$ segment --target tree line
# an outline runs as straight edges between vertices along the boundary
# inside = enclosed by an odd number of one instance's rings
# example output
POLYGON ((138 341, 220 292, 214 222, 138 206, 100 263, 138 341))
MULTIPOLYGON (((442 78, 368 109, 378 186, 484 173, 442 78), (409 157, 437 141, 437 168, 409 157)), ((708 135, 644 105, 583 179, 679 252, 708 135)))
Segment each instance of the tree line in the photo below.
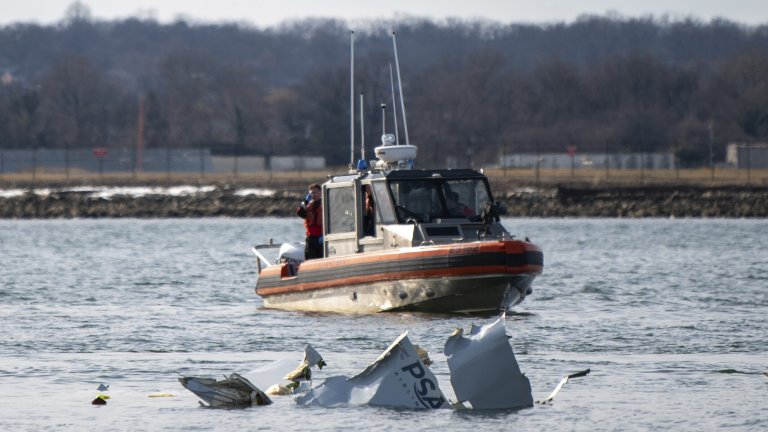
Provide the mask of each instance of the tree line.
MULTIPOLYGON (((664 17, 585 16, 569 24, 505 24, 487 21, 433 21, 416 18, 369 24, 355 32, 356 94, 364 93, 365 142, 370 156, 386 121, 388 132, 394 132, 390 68, 393 63, 391 29, 396 29, 410 142, 419 146, 419 166, 442 166, 447 156, 478 167, 496 162, 500 153, 563 152, 567 146, 576 146, 580 152, 675 152, 683 164, 692 166, 708 164, 710 144, 721 161, 727 142, 765 142, 768 138, 768 25, 748 26, 724 20, 671 19, 664 17), (381 103, 388 105, 383 119, 381 103)), ((92 18, 86 5, 74 2, 55 26, 20 23, 0 27, 0 149, 103 147, 129 147, 135 144, 141 114, 145 147, 173 148, 206 146, 228 153, 270 155, 324 154, 330 165, 345 165, 349 160, 349 27, 343 21, 306 19, 263 29, 236 23, 210 24, 184 21, 161 24, 148 17, 101 22, 92 18)), ((403 120, 398 109, 399 136, 404 139, 403 120)))

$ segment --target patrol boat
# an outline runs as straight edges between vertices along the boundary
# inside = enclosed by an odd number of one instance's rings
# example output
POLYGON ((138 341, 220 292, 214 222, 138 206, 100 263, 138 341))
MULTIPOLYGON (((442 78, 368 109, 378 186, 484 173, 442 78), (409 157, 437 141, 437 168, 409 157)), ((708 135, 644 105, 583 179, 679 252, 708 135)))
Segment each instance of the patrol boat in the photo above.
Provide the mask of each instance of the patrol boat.
MULTIPOLYGON (((400 145, 395 114, 395 134, 382 133, 382 144, 374 149, 377 160, 365 163, 364 141, 361 145, 361 161, 346 174, 332 177, 322 185, 322 198, 324 237, 322 258, 305 260, 303 243, 265 244, 254 247, 259 275, 255 291, 263 300, 264 307, 287 310, 354 313, 369 313, 389 311, 419 311, 441 313, 470 313, 506 310, 523 301, 532 291, 532 282, 543 271, 543 254, 541 249, 530 241, 517 239, 500 223, 500 216, 506 212, 493 198, 487 177, 480 172, 468 169, 413 169, 418 149, 409 143, 400 83, 402 114, 406 143, 400 145), (371 190, 374 203, 374 214, 372 218, 365 215, 365 187, 371 190), (277 261, 271 261, 262 253, 263 249, 280 247, 277 261)), ((394 105, 394 83, 390 73, 394 105)), ((393 33, 396 63, 397 50, 393 33)))

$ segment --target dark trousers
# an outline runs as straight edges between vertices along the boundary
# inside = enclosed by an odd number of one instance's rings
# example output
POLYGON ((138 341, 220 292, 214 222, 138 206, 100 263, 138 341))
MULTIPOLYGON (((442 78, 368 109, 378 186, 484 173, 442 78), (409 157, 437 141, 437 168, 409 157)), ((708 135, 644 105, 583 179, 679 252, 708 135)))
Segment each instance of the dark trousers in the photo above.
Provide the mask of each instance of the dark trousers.
POLYGON ((319 236, 307 236, 305 240, 305 259, 307 260, 317 258, 322 258, 324 254, 323 253, 323 246, 319 236))

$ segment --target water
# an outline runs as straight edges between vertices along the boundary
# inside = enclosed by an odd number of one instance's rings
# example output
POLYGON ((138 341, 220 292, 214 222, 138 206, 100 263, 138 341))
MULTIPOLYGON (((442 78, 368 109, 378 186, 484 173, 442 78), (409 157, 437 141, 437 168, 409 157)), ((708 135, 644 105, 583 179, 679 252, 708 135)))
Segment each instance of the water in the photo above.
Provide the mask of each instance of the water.
POLYGON ((316 375, 316 383, 328 375, 353 375, 371 362, 402 332, 408 329, 411 340, 429 349, 442 390, 452 397, 442 346, 453 328, 488 322, 489 318, 406 313, 359 316, 292 313, 264 310, 254 292, 255 262, 249 247, 270 237, 282 240, 301 240, 301 219, 265 219, 0 221, 0 427, 4 430, 199 430, 218 429, 321 430, 325 429, 416 430, 768 430, 768 378, 762 373, 768 369, 768 220, 680 220, 508 219, 503 222, 513 233, 530 237, 545 250, 545 274, 536 282, 534 294, 507 319, 507 329, 521 366, 531 381, 535 399, 544 399, 564 374, 590 368, 591 375, 569 382, 552 405, 514 411, 482 412, 426 412, 360 407, 329 409, 297 407, 290 398, 276 398, 276 405, 238 410, 200 409, 196 397, 178 384, 176 374, 220 377, 231 372, 246 372, 264 363, 297 353, 310 341, 330 364, 316 375), (108 406, 91 406, 101 382, 110 384, 108 406), (148 398, 154 392, 174 393, 174 397, 148 398))

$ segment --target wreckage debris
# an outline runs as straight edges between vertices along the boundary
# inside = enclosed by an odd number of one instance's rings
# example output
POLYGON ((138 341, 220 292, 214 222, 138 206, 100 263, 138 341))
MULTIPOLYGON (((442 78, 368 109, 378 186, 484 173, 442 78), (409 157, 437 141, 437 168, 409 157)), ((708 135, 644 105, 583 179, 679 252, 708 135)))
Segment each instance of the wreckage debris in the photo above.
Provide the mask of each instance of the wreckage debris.
POLYGON ((177 396, 175 395, 177 394, 166 392, 158 392, 156 393, 151 393, 147 396, 150 398, 173 397, 177 396))
POLYGON ((450 380, 459 402, 469 401, 473 409, 513 409, 533 406, 533 400, 529 380, 521 372, 511 346, 506 336, 505 317, 503 313, 495 322, 478 327, 473 325, 468 335, 464 335, 463 330, 457 329, 447 340, 444 349, 450 372, 450 380))
MULTIPOLYGON (((110 400, 110 396, 102 393, 99 393, 94 400, 90 401, 92 405, 106 405, 109 398, 110 400)), ((100 392, 109 391, 109 385, 102 383, 98 386, 97 390, 100 392)))
POLYGON ((406 332, 399 336, 376 361, 354 377, 337 376, 326 379, 322 384, 296 399, 298 405, 330 407, 367 404, 373 406, 419 409, 437 409, 450 407, 438 384, 437 379, 421 359, 414 346, 408 338, 406 332))
MULTIPOLYGON (((315 366, 321 368, 326 365, 321 356, 310 344, 305 345, 303 361, 297 367, 293 359, 281 359, 242 375, 234 373, 222 380, 217 380, 210 378, 186 377, 179 378, 180 383, 203 400, 207 406, 221 408, 245 407, 257 405, 268 405, 272 403, 270 396, 291 394, 298 389, 302 389, 302 384, 311 379, 311 368, 315 366), (268 388, 265 393, 259 388, 268 388)), ((308 384, 304 389, 309 390, 308 384)))
POLYGON ((310 344, 306 344, 304 350, 304 355, 303 359, 299 365, 295 367, 295 360, 287 358, 278 360, 253 370, 243 375, 246 378, 257 387, 270 389, 276 385, 280 388, 285 387, 281 392, 292 389, 291 393, 300 389, 302 383, 310 381, 312 376, 311 368, 317 366, 318 369, 322 369, 326 364, 319 353, 310 344))
POLYGON ((559 393, 562 388, 570 379, 579 377, 583 377, 589 374, 591 370, 587 369, 563 377, 554 390, 542 401, 536 401, 536 404, 551 404, 555 396, 559 393))
POLYGON ((415 343, 413 346, 422 362, 425 364, 423 365, 429 366, 433 363, 429 357, 429 352, 424 349, 415 343))
POLYGON ((282 396, 289 395, 293 394, 295 390, 299 387, 299 383, 291 383, 293 384, 285 385, 275 384, 268 388, 265 393, 270 396, 282 396))
MULTIPOLYGON (((534 406, 530 381, 521 371, 506 333, 505 313, 492 322, 481 326, 472 326, 468 333, 458 328, 447 340, 444 347, 450 373, 450 381, 459 402, 450 402, 444 395, 435 376, 427 366, 432 363, 426 350, 412 343, 406 333, 401 334, 374 362, 354 377, 336 376, 328 378, 318 386, 312 387, 312 367, 322 368, 325 364, 318 352, 310 345, 306 345, 302 362, 295 367, 295 360, 281 359, 253 370, 241 376, 235 373, 219 381, 209 378, 183 377, 179 379, 183 386, 197 395, 211 407, 240 407, 271 404, 270 396, 298 395, 295 400, 298 405, 328 407, 359 405, 412 409, 440 409, 447 408, 480 410, 493 409, 519 409, 534 406), (265 393, 259 388, 268 388, 265 393)), ((541 404, 549 404, 569 379, 586 376, 591 370, 587 369, 564 377, 555 389, 541 404)))
POLYGON ((231 407, 242 407, 268 405, 272 403, 270 398, 246 379, 233 372, 230 376, 222 380, 217 380, 209 378, 183 377, 178 379, 182 385, 202 399, 207 405, 201 403, 201 405, 214 408, 231 407))

